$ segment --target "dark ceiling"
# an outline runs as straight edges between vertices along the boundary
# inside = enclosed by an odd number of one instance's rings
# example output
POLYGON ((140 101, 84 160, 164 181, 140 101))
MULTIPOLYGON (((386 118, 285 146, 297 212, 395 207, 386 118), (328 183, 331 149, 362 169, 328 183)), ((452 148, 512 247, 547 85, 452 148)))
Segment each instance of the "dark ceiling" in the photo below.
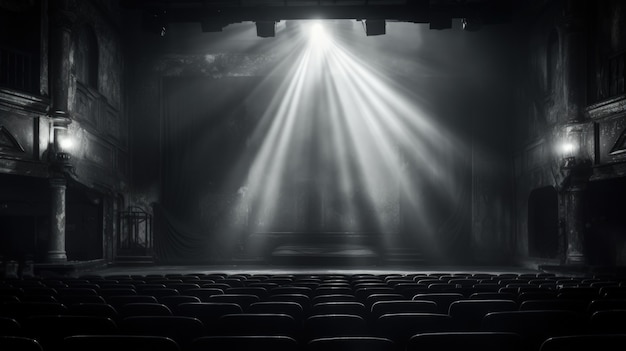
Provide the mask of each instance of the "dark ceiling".
POLYGON ((247 21, 262 22, 301 19, 342 19, 398 21, 420 23, 430 23, 431 29, 448 29, 452 18, 464 19, 471 23, 490 24, 502 23, 510 20, 511 10, 511 0, 207 0, 203 1, 181 0, 121 0, 123 8, 142 11, 148 24, 160 26, 173 22, 202 22, 204 31, 219 31, 227 25, 247 21))

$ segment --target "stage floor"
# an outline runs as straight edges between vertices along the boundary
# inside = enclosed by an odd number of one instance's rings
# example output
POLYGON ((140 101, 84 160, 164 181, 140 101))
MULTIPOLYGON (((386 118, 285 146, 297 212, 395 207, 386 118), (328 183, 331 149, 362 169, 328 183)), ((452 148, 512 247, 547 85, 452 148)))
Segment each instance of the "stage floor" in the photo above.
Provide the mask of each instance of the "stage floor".
POLYGON ((244 273, 253 274, 326 274, 330 273, 341 274, 386 274, 397 273, 402 274, 425 273, 434 273, 438 272, 447 273, 531 273, 542 272, 540 270, 517 267, 487 266, 438 266, 418 267, 396 266, 367 266, 353 267, 338 266, 334 267, 328 266, 323 267, 317 266, 263 265, 156 265, 144 267, 130 267, 116 266, 91 271, 87 274, 113 275, 124 274, 136 275, 159 274, 217 273, 238 274, 244 273))

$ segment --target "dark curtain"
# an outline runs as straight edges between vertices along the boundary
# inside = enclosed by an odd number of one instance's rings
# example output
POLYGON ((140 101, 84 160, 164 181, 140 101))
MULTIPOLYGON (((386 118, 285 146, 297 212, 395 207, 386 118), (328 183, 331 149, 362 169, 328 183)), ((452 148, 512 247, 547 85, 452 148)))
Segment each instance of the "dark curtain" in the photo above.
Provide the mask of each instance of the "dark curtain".
POLYGON ((217 257, 237 242, 236 234, 230 226, 238 200, 240 187, 244 186, 247 173, 245 157, 246 140, 253 123, 248 112, 246 98, 255 86, 255 77, 213 79, 207 78, 171 78, 165 80, 163 86, 162 163, 161 168, 162 176, 161 203, 155 205, 155 249, 159 260, 166 263, 203 262, 217 257))

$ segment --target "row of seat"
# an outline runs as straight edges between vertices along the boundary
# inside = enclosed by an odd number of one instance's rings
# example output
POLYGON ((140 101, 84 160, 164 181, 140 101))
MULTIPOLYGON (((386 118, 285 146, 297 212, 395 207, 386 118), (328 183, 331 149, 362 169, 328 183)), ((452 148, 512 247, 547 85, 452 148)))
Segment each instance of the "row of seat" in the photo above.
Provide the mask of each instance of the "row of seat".
MULTIPOLYGON (((614 299, 586 293, 609 288, 620 289, 623 281, 617 277, 575 277, 539 276, 515 277, 491 275, 499 290, 474 292, 469 296, 460 292, 431 291, 408 296, 393 290, 404 284, 419 285, 422 277, 405 275, 262 275, 191 274, 163 276, 102 276, 50 279, 8 279, 1 281, 0 320, 0 335, 5 335, 4 339, 33 341, 46 350, 66 349, 66 338, 97 334, 120 339, 127 337, 165 337, 182 349, 192 349, 199 339, 216 340, 222 338, 236 340, 257 337, 295 341, 298 349, 308 348, 317 339, 369 340, 379 346, 386 344, 400 351, 410 346, 415 336, 427 334, 464 335, 471 339, 496 338, 487 343, 496 346, 498 338, 519 338, 515 344, 525 350, 539 350, 550 337, 588 335, 596 339, 626 332, 624 325, 626 299, 614 299), (196 284, 202 280, 214 282, 232 280, 243 284, 224 284, 219 288, 196 284), (555 289, 539 288, 536 280, 555 282, 555 289), (519 290, 534 285, 539 290, 519 290), (541 293, 559 291, 557 295, 541 293), (572 296, 558 295, 570 291, 572 296), (254 286, 265 282, 266 286, 254 286)), ((427 278, 448 283, 454 279, 466 281, 489 278, 466 273, 450 278, 441 273, 427 278)), ((457 287, 468 290, 460 282, 457 287)))
MULTIPOLYGON (((391 340, 377 337, 335 337, 315 339, 302 346, 295 339, 284 336, 213 336, 201 337, 193 340, 187 349, 191 351, 222 350, 247 350, 256 349, 278 351, 343 351, 347 350, 382 351, 423 351, 468 350, 495 351, 507 350, 512 351, 524 351, 522 339, 518 334, 494 332, 468 332, 464 333, 424 333, 413 336, 408 342, 405 348, 401 348, 391 340)), ((170 338, 157 336, 119 335, 77 335, 65 337, 58 347, 65 351, 108 351, 116 349, 162 351, 181 351, 180 345, 170 338)), ((621 350, 626 340, 626 334, 605 335, 573 335, 547 338, 540 346, 539 351, 558 351, 621 350)), ((36 339, 21 337, 0 337, 0 348, 4 350, 37 351, 45 351, 36 339)))

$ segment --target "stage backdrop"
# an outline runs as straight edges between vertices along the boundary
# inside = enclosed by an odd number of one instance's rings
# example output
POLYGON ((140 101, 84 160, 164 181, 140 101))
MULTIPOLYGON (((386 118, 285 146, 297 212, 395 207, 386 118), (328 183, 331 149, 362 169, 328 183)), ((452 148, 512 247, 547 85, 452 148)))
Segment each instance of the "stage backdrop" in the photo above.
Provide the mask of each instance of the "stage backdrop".
MULTIPOLYGON (((267 116, 271 101, 279 91, 281 77, 184 77, 163 79, 163 100, 161 124, 161 201, 155 204, 155 252, 159 261, 166 263, 196 263, 227 260, 241 253, 249 236, 257 233, 288 232, 296 235, 335 234, 339 237, 344 234, 365 233, 412 236, 416 244, 428 250, 433 241, 465 248, 469 196, 467 155, 450 153, 432 142, 432 150, 422 150, 433 155, 444 175, 454 183, 452 202, 442 200, 441 189, 445 184, 431 183, 422 176, 425 165, 415 164, 408 155, 415 150, 397 150, 397 154, 386 156, 408 159, 403 163, 404 180, 414 182, 410 188, 418 193, 408 194, 395 177, 376 180, 374 198, 371 184, 360 178, 355 150, 346 149, 340 164, 334 151, 328 149, 331 131, 322 125, 329 116, 320 105, 308 116, 300 116, 295 123, 310 123, 304 127, 296 128, 292 137, 300 149, 288 150, 285 162, 289 167, 270 196, 276 200, 276 207, 270 208, 250 197, 261 189, 250 189, 255 183, 258 188, 265 185, 250 181, 251 169, 270 127, 267 116), (341 167, 353 170, 350 191, 337 191, 341 167), (416 199, 421 203, 418 216, 414 213, 403 213, 403 209, 414 212, 416 199), (427 218, 427 223, 418 218, 427 218)), ((312 91, 311 100, 319 102, 312 91)))

